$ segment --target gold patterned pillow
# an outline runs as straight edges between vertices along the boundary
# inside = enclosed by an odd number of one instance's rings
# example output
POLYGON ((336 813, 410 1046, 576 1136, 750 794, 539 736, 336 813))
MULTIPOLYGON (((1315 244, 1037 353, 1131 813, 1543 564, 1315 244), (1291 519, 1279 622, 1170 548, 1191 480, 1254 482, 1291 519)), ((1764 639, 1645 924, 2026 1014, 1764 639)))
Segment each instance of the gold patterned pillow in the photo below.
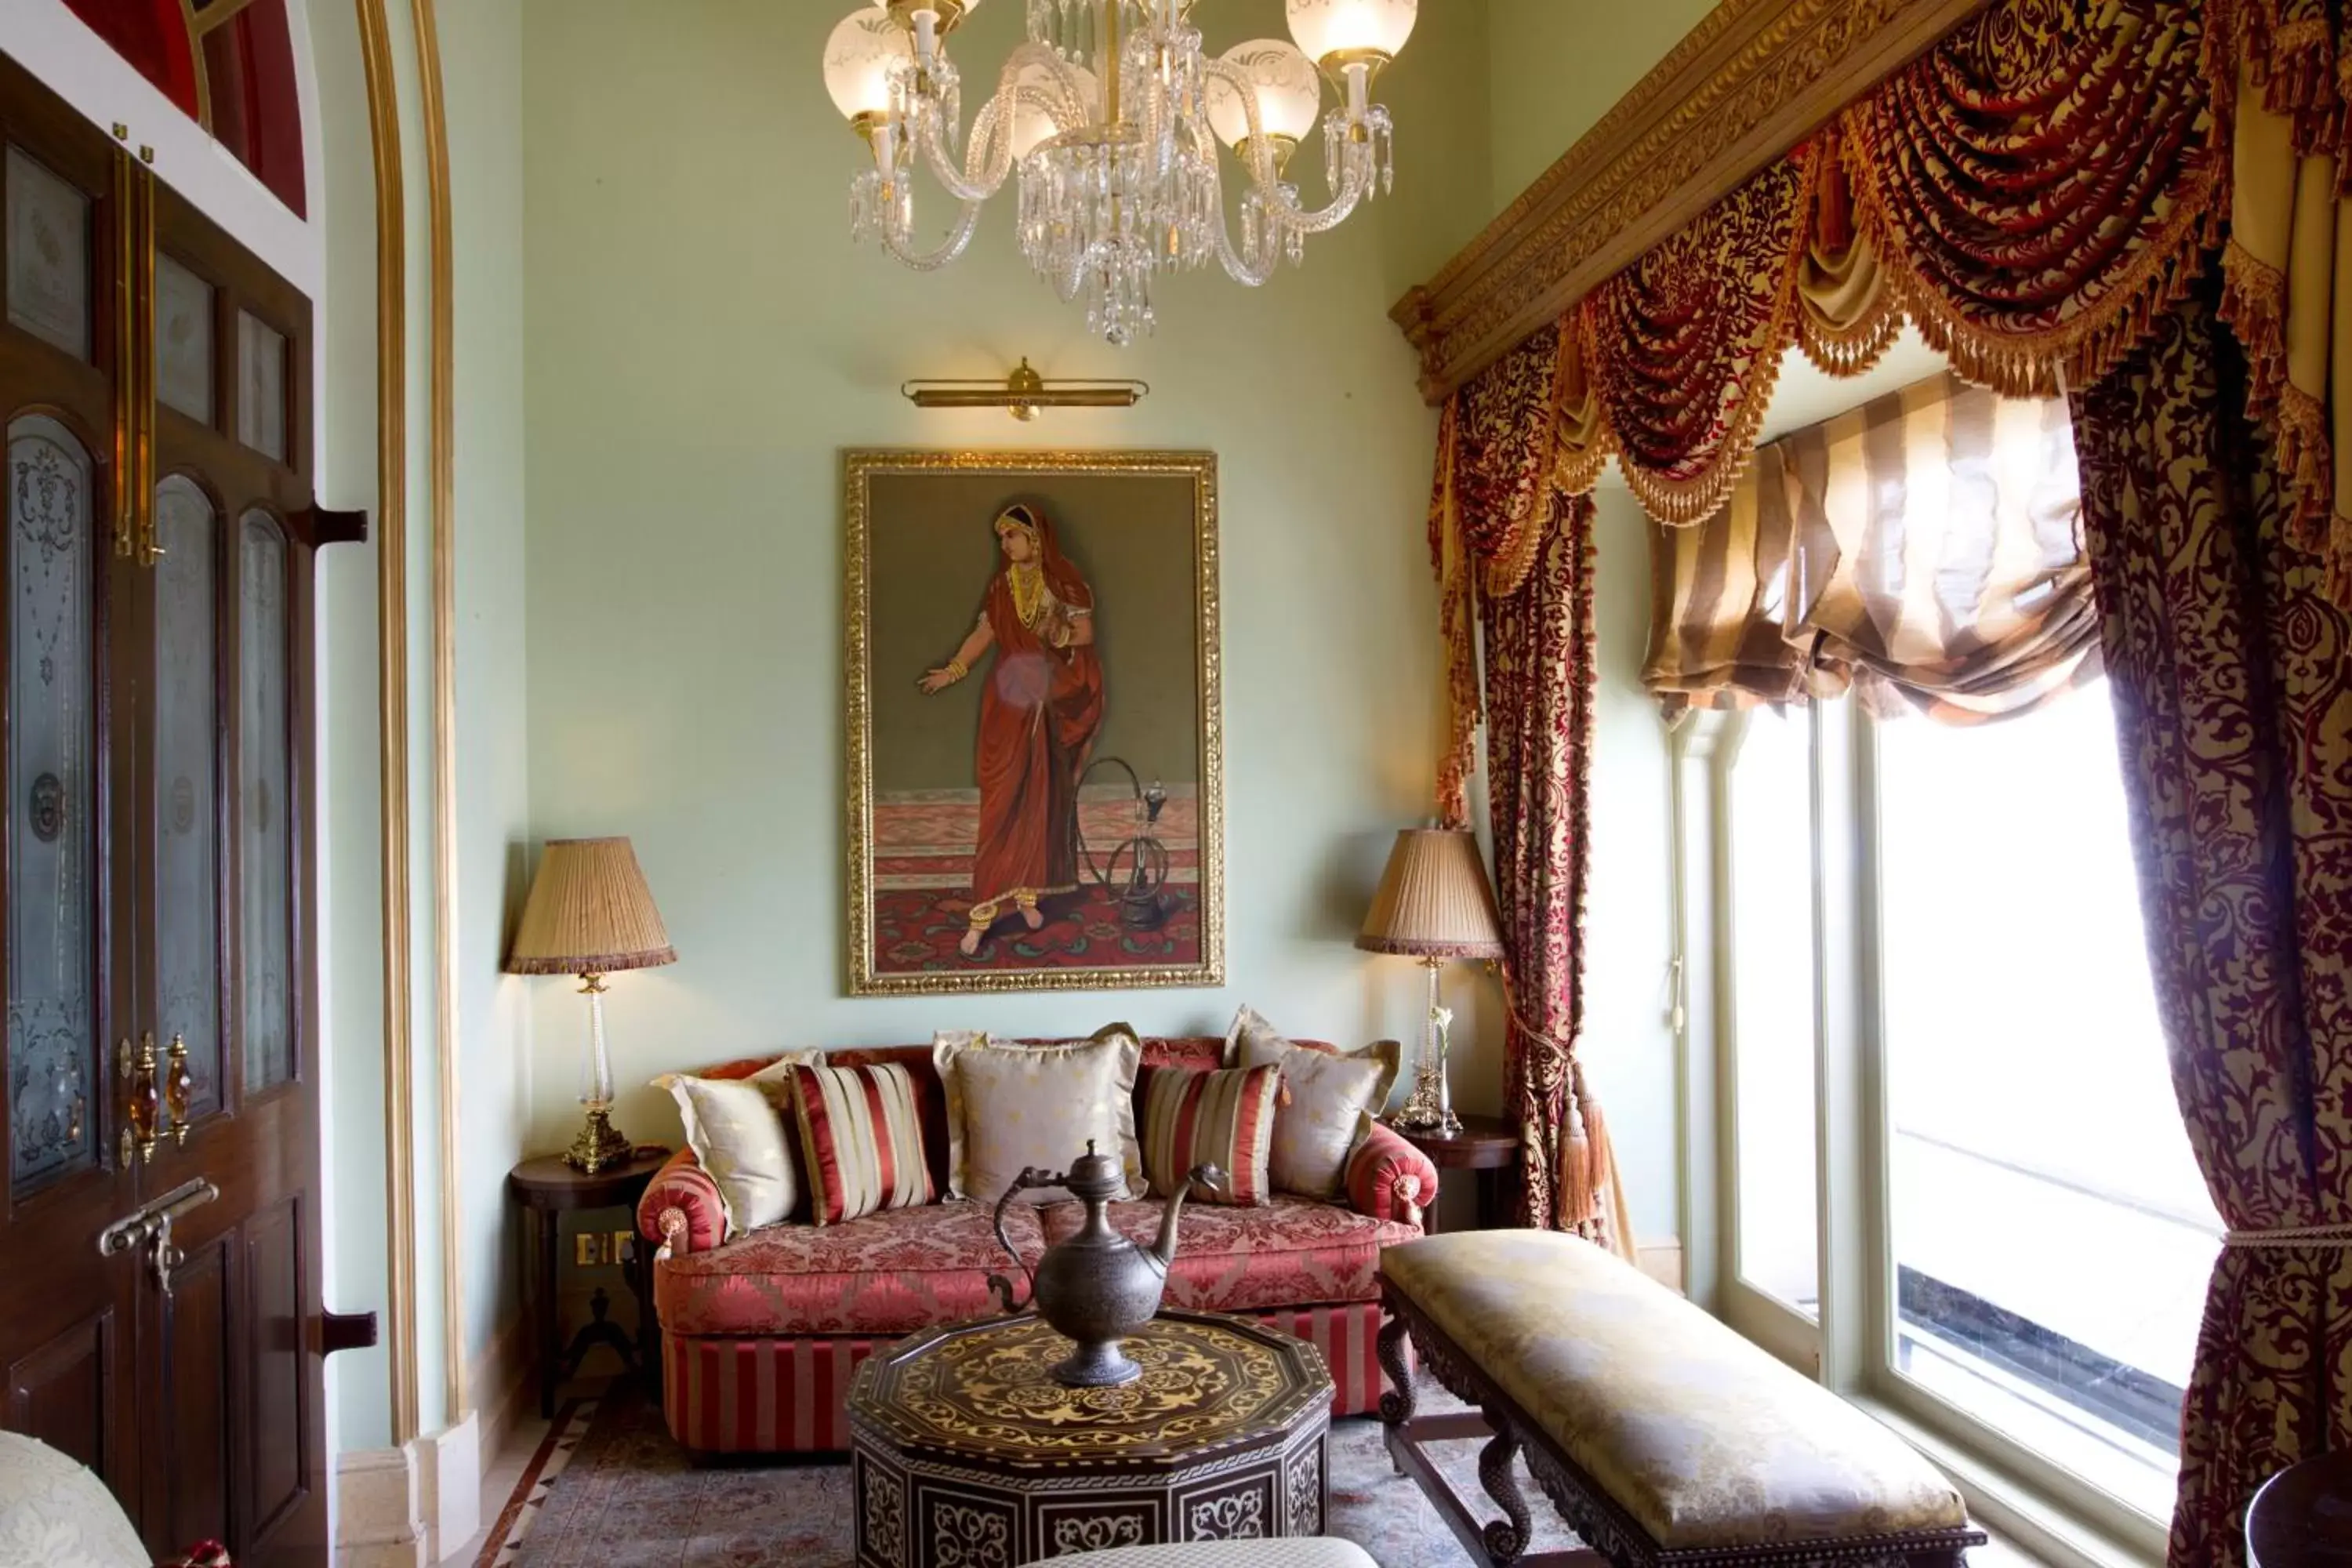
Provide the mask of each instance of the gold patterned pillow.
POLYGON ((815 1059, 811 1053, 792 1053, 746 1079, 709 1079, 668 1073, 652 1080, 652 1086, 670 1092, 678 1108, 688 1144, 717 1188, 729 1238, 787 1219, 801 1206, 805 1184, 792 1128, 790 1067, 815 1059))
POLYGON ((1401 1068, 1401 1043, 1386 1039, 1349 1054, 1298 1045, 1283 1037, 1263 1016, 1244 1005, 1228 1033, 1228 1065, 1244 1068, 1271 1065, 1280 1068, 1285 1093, 1277 1102, 1269 1162, 1271 1185, 1276 1190, 1329 1201, 1343 1195, 1347 1162, 1363 1133, 1363 1116, 1381 1113, 1401 1068))
MULTIPOLYGON (((934 1056, 946 1093, 950 1138, 950 1189, 952 1195, 994 1203, 1025 1167, 1064 1172, 1093 1142, 1105 1152, 1116 1151, 1127 1177, 1121 1197, 1139 1197, 1144 1192, 1143 1168, 1135 1124, 1133 1093, 1141 1055, 1140 1042, 1124 1025, 1108 1027, 1087 1041, 1071 1044, 999 1045, 984 1035, 942 1034, 935 1038, 934 1056)), ((1066 1187, 1026 1190, 1019 1200, 1040 1205, 1070 1198, 1066 1187)))

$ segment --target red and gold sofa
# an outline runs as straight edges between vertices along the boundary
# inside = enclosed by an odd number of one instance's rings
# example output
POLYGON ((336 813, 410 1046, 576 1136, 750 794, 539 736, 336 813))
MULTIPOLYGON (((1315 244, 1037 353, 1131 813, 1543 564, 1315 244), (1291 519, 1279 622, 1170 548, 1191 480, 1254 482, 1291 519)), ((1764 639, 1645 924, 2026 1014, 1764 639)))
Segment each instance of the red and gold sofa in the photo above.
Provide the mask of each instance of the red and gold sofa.
MULTIPOLYGON (((840 1450, 850 1446, 845 1407, 851 1372, 879 1345, 927 1327, 988 1315, 996 1309, 984 1280, 990 1273, 1018 1274, 992 1235, 990 1203, 951 1200, 822 1227, 791 1221, 727 1241, 717 1189, 688 1151, 680 1151, 646 1188, 636 1215, 642 1236, 655 1244, 654 1297, 662 1342, 663 1397, 668 1429, 689 1451, 717 1454, 840 1450)), ((1284 1194, 1255 1209, 1189 1205, 1165 1298, 1169 1306, 1246 1316, 1311 1341, 1325 1355, 1336 1385, 1335 1415, 1372 1412, 1384 1385, 1374 1346, 1381 1318, 1376 1271, 1381 1247, 1417 1237, 1438 1176, 1427 1157, 1384 1127, 1376 1126, 1349 1160, 1345 1205, 1284 1194)), ((927 1046, 835 1051, 830 1059, 846 1066, 891 1061, 908 1066, 916 1079, 935 1191, 947 1192, 946 1099, 927 1046)), ((1007 1230, 1029 1263, 1078 1226, 1082 1208, 1074 1202, 1010 1209, 1007 1230)), ((1224 1042, 1208 1038, 1145 1039, 1144 1066, 1216 1067, 1224 1042)), ((1147 1243, 1159 1225, 1158 1203, 1114 1204, 1114 1223, 1147 1243)), ((701 1070, 704 1078, 746 1078, 776 1058, 767 1057, 701 1070)))

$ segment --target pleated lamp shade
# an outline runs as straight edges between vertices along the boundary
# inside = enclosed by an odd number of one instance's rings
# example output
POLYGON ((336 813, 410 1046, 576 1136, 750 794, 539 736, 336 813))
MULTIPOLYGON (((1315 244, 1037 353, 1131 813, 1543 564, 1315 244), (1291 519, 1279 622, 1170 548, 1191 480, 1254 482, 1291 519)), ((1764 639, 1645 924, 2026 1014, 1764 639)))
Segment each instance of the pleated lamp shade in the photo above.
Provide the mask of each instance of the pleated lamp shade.
POLYGON ((626 837, 552 840, 547 842, 504 970, 520 974, 601 974, 673 963, 677 957, 626 837))
POLYGON ((1503 956, 1502 932, 1491 889, 1474 836, 1465 829, 1423 828, 1401 830, 1356 946, 1370 952, 1431 959, 1492 959, 1503 956))

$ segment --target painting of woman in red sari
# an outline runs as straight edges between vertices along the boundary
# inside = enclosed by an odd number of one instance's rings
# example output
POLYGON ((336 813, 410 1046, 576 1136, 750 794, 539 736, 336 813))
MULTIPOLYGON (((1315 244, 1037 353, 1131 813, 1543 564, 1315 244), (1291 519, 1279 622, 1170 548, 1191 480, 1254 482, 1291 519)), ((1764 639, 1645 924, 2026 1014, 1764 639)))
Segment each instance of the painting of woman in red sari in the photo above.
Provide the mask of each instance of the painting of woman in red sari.
POLYGON ((1223 984, 1222 779, 1215 457, 1201 452, 876 450, 844 454, 846 981, 851 995, 947 994, 1223 984))
POLYGON ((958 945, 965 958, 974 957, 997 920, 1012 912, 1033 933, 1046 924, 1040 900, 1077 889, 1076 794, 1104 717, 1103 668, 1096 651, 1096 600, 1089 584, 1057 546, 1052 523, 1037 507, 1014 503, 993 520, 1003 565, 989 581, 976 622, 947 663, 924 674, 917 684, 929 696, 975 677, 982 682, 974 765, 981 800, 968 927, 958 945))

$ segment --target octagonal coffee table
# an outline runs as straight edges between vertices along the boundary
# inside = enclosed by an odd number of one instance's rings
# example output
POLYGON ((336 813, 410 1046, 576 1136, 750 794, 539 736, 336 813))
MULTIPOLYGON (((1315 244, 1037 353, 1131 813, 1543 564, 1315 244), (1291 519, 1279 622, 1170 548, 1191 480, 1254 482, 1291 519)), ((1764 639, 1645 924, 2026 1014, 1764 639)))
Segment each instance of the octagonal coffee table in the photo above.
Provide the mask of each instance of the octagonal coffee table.
POLYGON ((1032 1315, 929 1330, 878 1352, 857 1368, 848 1397, 859 1568, 1004 1568, 1076 1552, 1127 1545, 1320 1534, 1325 1519, 1331 1378, 1311 1343, 1240 1319, 1169 1311, 1122 1344, 1144 1374, 1126 1387, 1073 1390, 1055 1384, 1046 1370, 1069 1353, 1069 1342, 1032 1315))

